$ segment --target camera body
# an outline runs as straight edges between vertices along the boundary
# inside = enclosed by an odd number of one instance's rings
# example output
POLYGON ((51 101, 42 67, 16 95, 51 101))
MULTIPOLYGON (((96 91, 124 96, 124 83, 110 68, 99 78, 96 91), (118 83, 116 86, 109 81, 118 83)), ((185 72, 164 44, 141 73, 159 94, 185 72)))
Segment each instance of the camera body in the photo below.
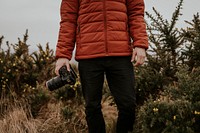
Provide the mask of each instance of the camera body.
POLYGON ((76 81, 77 76, 75 72, 71 66, 70 64, 70 71, 68 71, 66 66, 62 66, 59 70, 59 76, 57 76, 51 79, 46 82, 46 86, 48 89, 48 90, 52 91, 58 89, 63 86, 67 84, 72 85, 73 85, 77 82, 76 81))

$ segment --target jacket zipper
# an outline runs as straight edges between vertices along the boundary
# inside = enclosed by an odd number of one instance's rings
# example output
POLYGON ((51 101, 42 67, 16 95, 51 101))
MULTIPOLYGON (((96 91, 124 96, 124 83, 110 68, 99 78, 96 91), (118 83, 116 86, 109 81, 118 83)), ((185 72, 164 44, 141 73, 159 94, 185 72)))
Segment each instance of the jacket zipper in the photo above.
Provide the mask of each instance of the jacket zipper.
POLYGON ((107 38, 107 18, 106 13, 107 15, 106 10, 106 0, 103 0, 103 5, 104 19, 104 30, 105 40, 105 44, 106 56, 108 56, 108 51, 107 38))

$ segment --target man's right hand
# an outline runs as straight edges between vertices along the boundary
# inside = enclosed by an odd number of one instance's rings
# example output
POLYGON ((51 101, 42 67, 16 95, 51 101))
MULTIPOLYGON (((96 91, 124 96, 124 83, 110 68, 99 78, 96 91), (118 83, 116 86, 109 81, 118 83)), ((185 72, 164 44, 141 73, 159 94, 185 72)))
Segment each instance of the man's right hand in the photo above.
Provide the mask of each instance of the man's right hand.
POLYGON ((67 66, 67 70, 70 71, 70 67, 69 60, 66 58, 58 58, 56 62, 55 72, 57 76, 58 74, 59 76, 59 70, 62 66, 66 65, 67 66))

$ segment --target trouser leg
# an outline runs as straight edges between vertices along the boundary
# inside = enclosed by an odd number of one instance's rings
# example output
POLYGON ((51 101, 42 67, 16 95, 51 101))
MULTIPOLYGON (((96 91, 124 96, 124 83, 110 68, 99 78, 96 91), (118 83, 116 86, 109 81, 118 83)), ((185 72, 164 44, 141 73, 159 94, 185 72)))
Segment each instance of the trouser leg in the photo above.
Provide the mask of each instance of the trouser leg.
POLYGON ((131 60, 130 57, 123 57, 121 58, 114 58, 116 59, 110 61, 109 63, 112 64, 107 68, 106 72, 106 76, 108 83, 110 89, 112 94, 113 95, 119 111, 117 123, 117 127, 116 132, 119 133, 126 133, 133 130, 133 126, 135 118, 135 113, 136 99, 134 87, 134 77, 133 66, 131 62, 129 61, 131 60))
POLYGON ((79 61, 79 70, 82 87, 83 95, 85 100, 86 106, 85 104, 86 119, 88 126, 89 133, 105 133, 105 124, 103 116, 101 111, 101 107, 102 91, 104 79, 104 71, 103 67, 99 64, 98 60, 81 60, 83 61, 79 61))

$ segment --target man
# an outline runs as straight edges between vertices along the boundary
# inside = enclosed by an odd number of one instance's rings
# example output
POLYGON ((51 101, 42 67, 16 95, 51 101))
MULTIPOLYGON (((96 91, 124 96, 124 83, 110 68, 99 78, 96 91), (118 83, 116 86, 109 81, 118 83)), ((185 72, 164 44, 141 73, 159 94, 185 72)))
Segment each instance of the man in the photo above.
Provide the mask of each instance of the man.
POLYGON ((101 110, 102 89, 104 80, 104 73, 106 77, 109 87, 114 98, 119 111, 118 114, 117 126, 116 133, 127 133, 133 130, 133 126, 135 115, 136 98, 134 88, 134 75, 132 62, 135 62, 134 66, 138 66, 144 63, 146 54, 146 50, 148 47, 148 42, 146 30, 146 26, 144 20, 144 0, 62 0, 61 7, 61 18, 59 36, 56 51, 56 57, 57 59, 55 71, 57 75, 61 66, 66 65, 69 71, 70 70, 69 63, 72 57, 72 53, 76 43, 76 53, 75 58, 79 63, 79 70, 84 98, 86 103, 85 107, 86 117, 89 133, 105 133, 105 124, 101 110))

